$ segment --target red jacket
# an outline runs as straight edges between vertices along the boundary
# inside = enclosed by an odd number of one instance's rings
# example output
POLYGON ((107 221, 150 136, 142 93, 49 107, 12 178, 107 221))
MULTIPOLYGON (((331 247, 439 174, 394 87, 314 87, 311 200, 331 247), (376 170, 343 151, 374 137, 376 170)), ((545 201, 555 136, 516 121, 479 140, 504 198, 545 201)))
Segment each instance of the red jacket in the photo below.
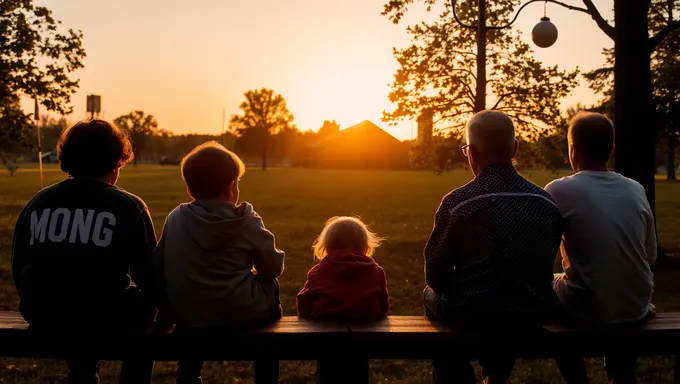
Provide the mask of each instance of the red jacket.
POLYGON ((372 258, 359 253, 354 253, 343 251, 331 252, 308 272, 305 286, 297 296, 297 307, 298 315, 319 318, 346 320, 369 320, 381 318, 387 315, 389 308, 389 299, 385 271, 372 258))

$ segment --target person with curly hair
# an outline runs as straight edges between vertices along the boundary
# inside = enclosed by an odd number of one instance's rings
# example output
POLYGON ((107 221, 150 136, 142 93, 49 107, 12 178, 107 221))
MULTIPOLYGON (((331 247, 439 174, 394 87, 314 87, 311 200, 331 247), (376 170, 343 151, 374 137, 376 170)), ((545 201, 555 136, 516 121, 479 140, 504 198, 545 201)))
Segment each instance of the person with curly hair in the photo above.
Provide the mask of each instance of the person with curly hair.
MULTIPOLYGON (((102 328, 112 333, 142 330, 151 324, 156 314, 156 302, 152 287, 152 257, 157 241, 149 210, 142 199, 116 186, 120 170, 133 159, 132 145, 126 133, 104 120, 88 120, 76 124, 63 132, 59 139, 57 149, 60 166, 68 178, 38 192, 23 209, 16 223, 11 256, 12 276, 20 298, 19 310, 31 327, 37 330, 74 336, 74 341, 88 339, 88 335, 100 335, 102 328)), ((69 358, 69 383, 98 383, 99 360, 87 351, 82 351, 85 356, 69 358)), ((121 383, 150 383, 154 361, 125 361, 121 373, 121 383)))

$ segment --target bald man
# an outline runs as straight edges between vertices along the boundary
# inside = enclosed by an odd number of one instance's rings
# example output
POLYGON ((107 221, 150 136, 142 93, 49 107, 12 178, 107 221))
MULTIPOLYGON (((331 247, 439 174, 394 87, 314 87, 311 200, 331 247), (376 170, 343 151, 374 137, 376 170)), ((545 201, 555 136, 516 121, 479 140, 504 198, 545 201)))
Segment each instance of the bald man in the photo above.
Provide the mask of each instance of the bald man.
MULTIPOLYGON (((572 119, 568 133, 569 157, 575 175, 556 180, 547 185, 546 189, 554 198, 565 220, 565 231, 561 249, 562 263, 565 273, 556 277, 554 287, 561 302, 574 320, 601 325, 635 325, 650 315, 650 303, 654 287, 653 276, 650 266, 656 261, 657 245, 654 218, 643 187, 635 181, 608 170, 608 161, 614 150, 614 126, 606 116, 597 113, 581 112, 572 119)), ((606 372, 611 383, 634 383, 637 356, 623 352, 605 357, 606 372)), ((582 357, 574 357, 569 359, 557 359, 558 365, 567 383, 580 384, 588 382, 582 357)))
MULTIPOLYGON (((464 327, 478 328, 482 332, 494 332, 507 326, 515 331, 517 326, 531 328, 538 327, 554 316, 560 305, 552 288, 554 259, 559 247, 562 234, 560 213, 551 196, 538 186, 523 178, 515 169, 512 162, 518 147, 513 121, 506 115, 496 111, 484 111, 475 115, 468 123, 466 129, 467 144, 462 148, 476 177, 470 183, 453 191, 444 197, 436 214, 434 227, 425 249, 425 275, 427 286, 424 292, 424 303, 429 316, 464 327)), ((474 371, 469 361, 443 356, 433 362, 434 383, 476 383, 474 371)), ((513 357, 494 355, 494 346, 489 346, 489 355, 478 359, 485 383, 505 383, 512 371, 514 364, 513 357)))

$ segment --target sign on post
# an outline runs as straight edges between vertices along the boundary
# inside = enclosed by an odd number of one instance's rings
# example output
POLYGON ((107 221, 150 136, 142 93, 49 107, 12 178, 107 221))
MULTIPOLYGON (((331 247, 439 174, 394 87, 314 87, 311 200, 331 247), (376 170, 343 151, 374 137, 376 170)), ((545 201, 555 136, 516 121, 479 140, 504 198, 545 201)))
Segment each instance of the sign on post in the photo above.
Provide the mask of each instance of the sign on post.
POLYGON ((91 118, 94 118, 95 112, 98 116, 101 111, 101 96, 99 95, 87 95, 87 112, 91 114, 91 118))

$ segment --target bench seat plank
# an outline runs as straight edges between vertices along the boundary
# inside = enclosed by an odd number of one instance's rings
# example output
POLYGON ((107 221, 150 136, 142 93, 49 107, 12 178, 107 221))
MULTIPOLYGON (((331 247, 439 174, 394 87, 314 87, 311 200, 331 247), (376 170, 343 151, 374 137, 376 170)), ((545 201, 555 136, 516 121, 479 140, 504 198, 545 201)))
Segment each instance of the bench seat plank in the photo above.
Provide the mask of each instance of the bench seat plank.
POLYGON ((103 330, 95 334, 82 335, 46 333, 31 330, 18 312, 0 312, 0 356, 23 357, 62 358, 80 351, 88 351, 88 355, 96 355, 105 360, 121 360, 126 357, 153 357, 156 361, 175 360, 185 357, 201 357, 207 360, 230 361, 250 360, 270 354, 282 360, 313 360, 319 357, 320 351, 327 350, 329 345, 346 347, 348 328, 344 323, 318 322, 287 315, 273 324, 255 330, 239 331, 217 330, 199 334, 124 334, 103 330))
POLYGON ((573 348, 584 356, 602 356, 611 350, 632 349, 641 356, 674 354, 680 351, 680 313, 660 313, 658 317, 647 322, 643 327, 636 329, 606 329, 594 327, 577 327, 558 324, 550 324, 534 331, 515 331, 508 329, 484 330, 481 334, 435 323, 424 317, 392 316, 379 322, 349 324, 352 343, 358 346, 357 350, 372 358, 395 359, 432 359, 434 351, 441 350, 474 358, 489 350, 502 351, 519 358, 553 358, 560 352, 573 348))
POLYGON ((198 354, 206 360, 223 360, 227 361, 250 360, 265 353, 282 360, 314 360, 322 357, 331 358, 337 354, 341 356, 347 348, 374 359, 432 359, 436 351, 444 350, 474 358, 491 349, 508 353, 519 358, 550 358, 567 349, 574 348, 584 356, 601 356, 609 351, 633 347, 639 355, 670 355, 680 351, 680 313, 662 313, 638 330, 624 330, 606 331, 592 327, 574 327, 552 323, 529 333, 505 329, 486 330, 478 334, 431 322, 428 318, 417 316, 391 316, 384 320, 371 323, 321 323, 287 315, 274 324, 255 331, 229 332, 212 332, 201 335, 159 334, 123 335, 105 331, 87 338, 86 343, 76 343, 74 335, 58 334, 40 334, 29 329, 18 312, 0 312, 0 356, 61 358, 78 350, 88 350, 104 359, 119 360, 127 356, 151 356, 156 360, 175 360, 188 354, 194 357, 198 354))
POLYGON ((0 311, 0 329, 27 329, 28 325, 23 318, 19 312, 0 311))

